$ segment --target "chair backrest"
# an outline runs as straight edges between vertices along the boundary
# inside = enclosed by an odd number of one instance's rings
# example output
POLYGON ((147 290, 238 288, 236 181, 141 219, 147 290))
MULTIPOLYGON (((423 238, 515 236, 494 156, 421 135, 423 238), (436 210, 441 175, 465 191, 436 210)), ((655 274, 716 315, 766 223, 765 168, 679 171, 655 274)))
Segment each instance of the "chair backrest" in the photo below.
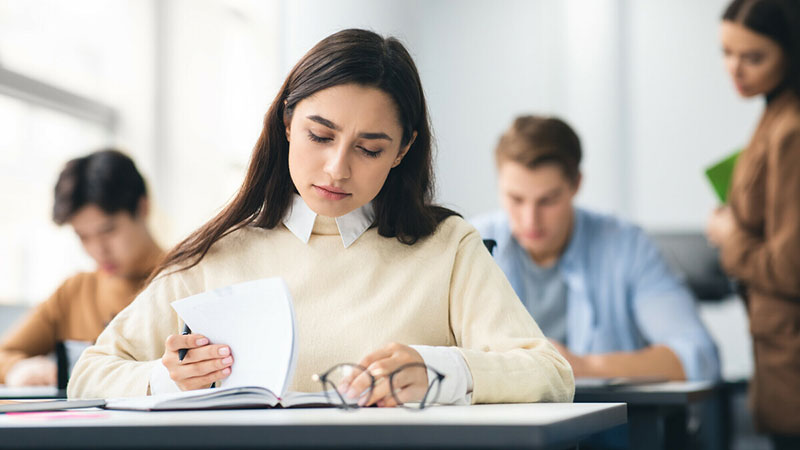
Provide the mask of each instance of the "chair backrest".
POLYGON ((493 254, 493 251, 497 244, 495 240, 491 239, 483 239, 483 242, 490 254, 493 254))
POLYGON ((58 372, 57 373, 57 384, 59 389, 66 389, 68 381, 71 375, 73 367, 85 349, 92 345, 92 343, 83 341, 68 340, 66 341, 57 341, 55 351, 58 372))
POLYGON ((665 259, 672 269, 682 276, 698 300, 705 301, 716 301, 724 299, 734 293, 732 281, 723 271, 720 265, 718 251, 710 245, 702 232, 655 232, 649 233, 659 247, 665 259))

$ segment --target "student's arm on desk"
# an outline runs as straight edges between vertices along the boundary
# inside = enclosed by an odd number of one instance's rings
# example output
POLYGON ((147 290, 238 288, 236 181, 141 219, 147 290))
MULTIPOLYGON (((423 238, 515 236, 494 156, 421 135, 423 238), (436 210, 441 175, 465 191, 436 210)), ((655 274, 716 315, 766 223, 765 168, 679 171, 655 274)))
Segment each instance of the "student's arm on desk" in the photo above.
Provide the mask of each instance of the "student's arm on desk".
MULTIPOLYGON (((0 346, 0 383, 10 384, 7 377, 17 364, 40 355, 48 355, 55 347, 57 337, 56 333, 59 318, 66 318, 66 312, 62 309, 64 301, 69 301, 65 296, 69 287, 70 279, 57 289, 50 298, 40 304, 10 331, 4 337, 0 346)), ((50 371, 52 376, 46 376, 36 378, 48 382, 35 384, 56 384, 56 366, 54 362, 48 366, 41 362, 35 364, 38 368, 32 369, 36 372, 50 371)), ((12 384, 21 385, 17 382, 12 384)))
POLYGON ((659 375, 675 380, 685 379, 690 381, 717 380, 720 376, 720 365, 716 346, 700 318, 695 305, 695 299, 685 284, 680 281, 667 265, 656 245, 641 230, 634 240, 632 263, 628 271, 629 279, 630 304, 638 331, 650 346, 634 351, 621 354, 605 355, 602 362, 612 365, 619 364, 632 370, 630 374, 659 375))
POLYGON ((682 381, 687 379, 682 364, 677 356, 670 348, 663 345, 650 346, 640 350, 629 352, 618 352, 602 354, 592 354, 581 356, 576 355, 557 342, 552 343, 571 364, 576 377, 598 377, 603 378, 626 377, 663 377, 673 381, 682 381))

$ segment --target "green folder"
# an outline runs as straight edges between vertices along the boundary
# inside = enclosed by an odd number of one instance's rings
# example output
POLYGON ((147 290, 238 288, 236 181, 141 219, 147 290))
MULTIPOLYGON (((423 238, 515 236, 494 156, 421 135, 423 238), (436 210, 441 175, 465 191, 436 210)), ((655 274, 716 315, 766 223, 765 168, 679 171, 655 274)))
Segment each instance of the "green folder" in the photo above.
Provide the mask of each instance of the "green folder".
POLYGON ((728 156, 716 163, 706 169, 705 173, 718 197, 723 204, 727 203, 730 186, 734 169, 737 159, 742 150, 737 150, 736 152, 728 156))

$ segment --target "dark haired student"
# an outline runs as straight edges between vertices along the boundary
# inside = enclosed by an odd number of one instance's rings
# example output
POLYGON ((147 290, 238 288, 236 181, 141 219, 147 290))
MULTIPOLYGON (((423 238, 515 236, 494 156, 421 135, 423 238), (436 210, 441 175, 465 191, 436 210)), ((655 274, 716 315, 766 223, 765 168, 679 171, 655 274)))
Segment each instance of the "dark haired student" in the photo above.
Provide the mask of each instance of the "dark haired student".
POLYGON ((293 67, 269 109, 245 179, 236 197, 226 208, 170 252, 152 283, 117 317, 78 361, 68 388, 69 397, 113 397, 205 388, 235 372, 236 349, 196 334, 180 336, 182 324, 169 303, 187 296, 242 281, 279 276, 286 281, 294 300, 298 332, 298 360, 291 390, 318 391, 324 387, 311 376, 329 373, 341 364, 357 363, 342 395, 362 405, 392 406, 422 400, 440 374, 445 376, 437 390, 439 403, 475 403, 571 401, 574 387, 571 369, 525 311, 502 272, 493 261, 476 230, 455 213, 432 203, 431 131, 421 81, 412 58, 400 41, 363 30, 343 30, 322 40, 293 67), (189 348, 182 362, 177 357, 180 348, 189 348))
POLYGON ((656 246, 641 229, 622 220, 574 206, 573 200, 581 184, 580 164, 582 153, 579 137, 565 122, 551 117, 523 116, 517 118, 498 142, 495 152, 501 201, 504 211, 477 218, 473 221, 484 238, 497 240, 494 257, 529 311, 571 364, 576 377, 609 377, 642 376, 679 380, 716 380, 721 372, 716 347, 696 311, 693 297, 688 288, 671 273, 656 246))
POLYGON ((84 249, 97 264, 97 271, 78 274, 68 279, 45 301, 5 336, 0 344, 0 382, 9 386, 56 385, 57 369, 55 363, 45 355, 51 353, 58 341, 84 341, 93 342, 114 316, 131 302, 163 254, 152 237, 146 224, 148 213, 148 200, 144 181, 131 159, 118 151, 104 150, 68 162, 60 175, 55 188, 53 219, 59 225, 70 224, 80 239, 84 249))

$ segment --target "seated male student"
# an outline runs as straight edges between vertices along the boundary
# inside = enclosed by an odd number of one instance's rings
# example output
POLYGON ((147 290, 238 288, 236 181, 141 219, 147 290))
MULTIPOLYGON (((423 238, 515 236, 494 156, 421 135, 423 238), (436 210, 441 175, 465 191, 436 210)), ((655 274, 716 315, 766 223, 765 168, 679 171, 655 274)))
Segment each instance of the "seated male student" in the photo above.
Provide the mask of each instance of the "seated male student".
POLYGON ((57 367, 51 359, 44 356, 52 352, 58 341, 84 341, 93 342, 114 316, 131 302, 162 255, 162 250, 155 242, 146 224, 148 213, 148 200, 144 180, 129 157, 115 150, 103 150, 68 162, 59 177, 55 189, 53 220, 60 225, 69 223, 81 241, 84 249, 97 264, 97 270, 78 274, 68 279, 44 302, 39 305, 0 341, 0 382, 10 386, 55 385, 57 380, 57 367))
POLYGON ((504 211, 479 217, 472 221, 484 238, 497 241, 494 256, 518 295, 544 332, 571 364, 576 377, 646 376, 677 380, 714 380, 721 375, 716 347, 697 314, 693 297, 687 287, 671 273, 654 244, 640 228, 616 218, 572 206, 581 183, 580 163, 582 154, 579 138, 567 124, 556 118, 524 116, 516 119, 500 140, 495 151, 501 201, 504 211))

